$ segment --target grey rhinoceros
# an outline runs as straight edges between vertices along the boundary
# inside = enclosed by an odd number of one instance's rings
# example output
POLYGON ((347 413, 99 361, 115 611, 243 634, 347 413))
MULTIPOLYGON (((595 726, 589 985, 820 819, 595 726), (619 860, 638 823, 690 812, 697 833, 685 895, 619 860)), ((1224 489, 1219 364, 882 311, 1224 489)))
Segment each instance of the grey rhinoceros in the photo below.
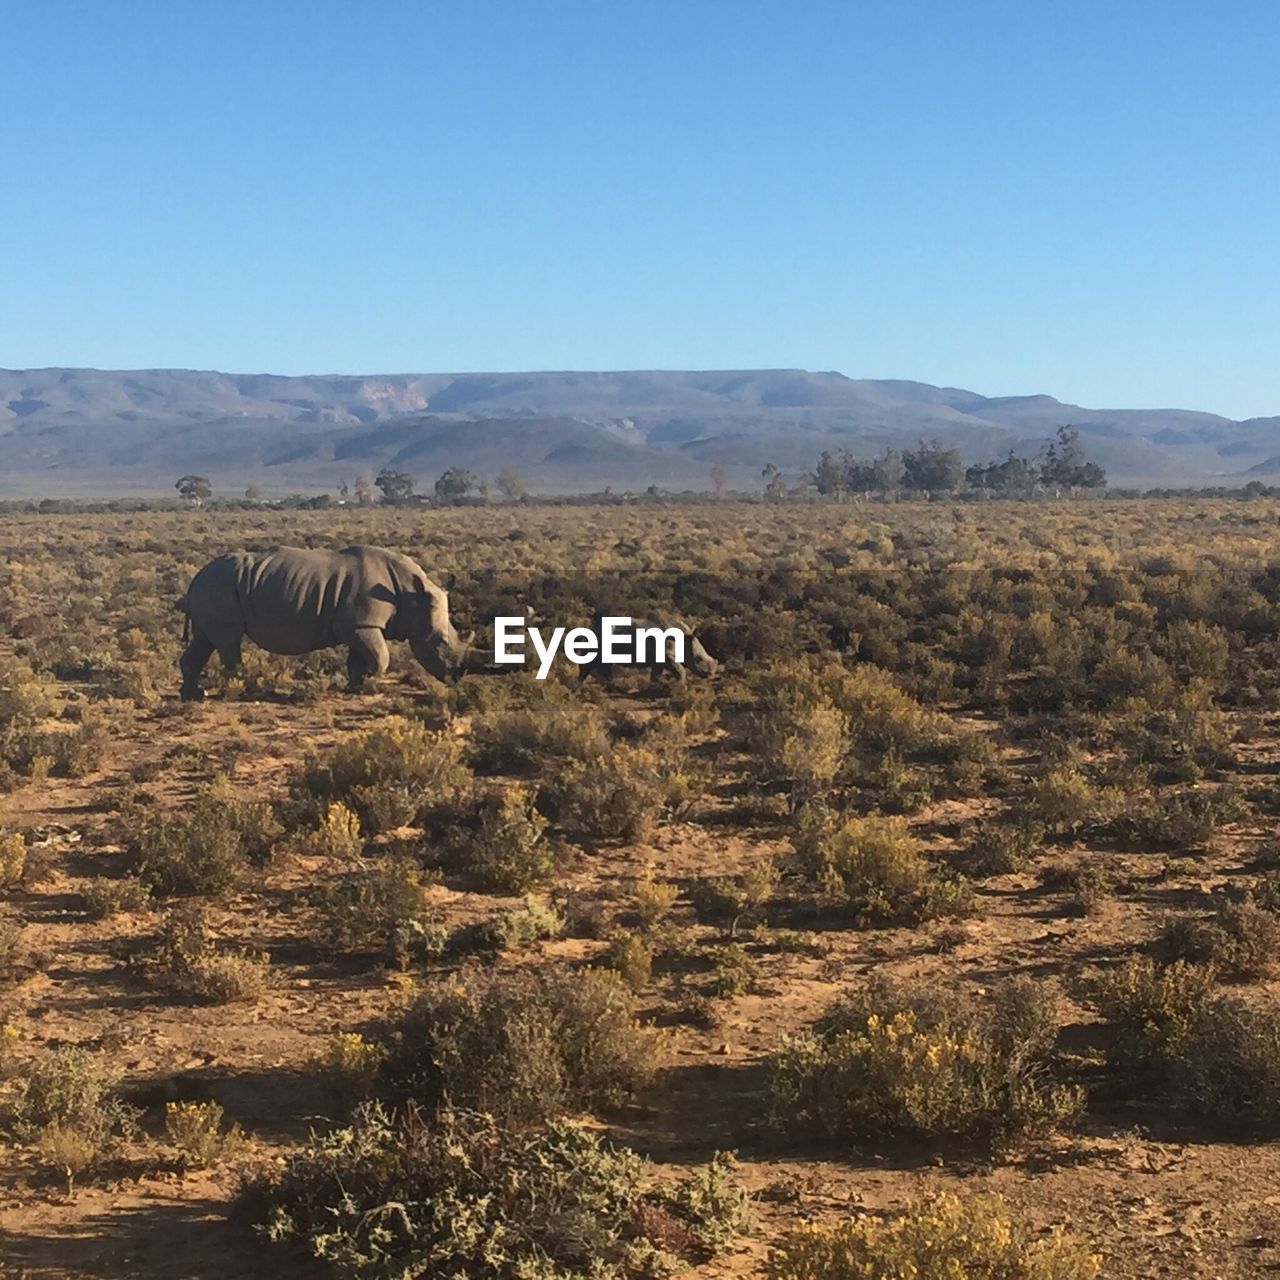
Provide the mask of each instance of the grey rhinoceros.
MULTIPOLYGON (((680 623, 667 619, 633 618, 629 628, 620 628, 617 634, 625 638, 624 647, 634 653, 637 647, 637 634, 642 628, 654 631, 680 630, 685 634, 684 661, 667 660, 665 655, 668 650, 665 644, 661 650, 663 657, 656 657, 658 651, 652 643, 645 644, 646 661, 634 664, 649 669, 655 676, 664 671, 673 675, 677 681, 684 684, 687 670, 699 676, 714 676, 719 668, 719 664, 706 649, 694 631, 680 623)), ((609 681, 617 671, 627 667, 604 662, 598 657, 579 666, 582 678, 602 676, 609 681)), ((604 614, 597 612, 590 627, 600 641, 602 635, 604 614)))
POLYGON ((468 649, 449 621, 447 594, 410 557, 378 547, 358 545, 337 551, 277 546, 261 553, 242 551, 219 555, 195 575, 185 597, 188 645, 180 660, 183 700, 197 700, 203 696, 198 680, 215 650, 227 671, 238 668, 244 637, 272 653, 296 655, 336 646, 347 646, 349 688, 358 691, 367 677, 384 673, 389 663, 388 640, 407 640, 416 658, 430 674, 441 681, 459 675, 468 649))

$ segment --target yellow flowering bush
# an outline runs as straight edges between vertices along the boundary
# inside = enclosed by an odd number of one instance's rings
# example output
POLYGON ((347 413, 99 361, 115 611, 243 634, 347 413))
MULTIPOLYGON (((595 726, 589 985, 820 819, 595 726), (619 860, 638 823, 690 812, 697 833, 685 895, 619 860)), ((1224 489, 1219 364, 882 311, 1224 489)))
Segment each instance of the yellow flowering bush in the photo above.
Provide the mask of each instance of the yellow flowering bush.
POLYGON ((838 1006, 813 1028, 792 1038, 770 1065, 770 1088, 774 1113, 780 1125, 806 1124, 829 1136, 858 1139, 892 1135, 983 1137, 1002 1140, 1052 1128, 1072 1118, 1083 1104, 1079 1091, 1056 1084, 1048 1067, 1056 1027, 1049 999, 1029 980, 1015 980, 998 987, 991 1002, 982 1005, 960 992, 913 991, 887 982, 876 984, 860 998, 838 1006))
POLYGON ((946 1194, 914 1201, 900 1217, 887 1221, 870 1217, 829 1225, 809 1224, 788 1235, 773 1253, 767 1270, 768 1280, 1090 1280, 1100 1273, 1100 1259, 1083 1244, 1059 1230, 1040 1240, 1013 1219, 1005 1202, 997 1197, 965 1201, 946 1194))

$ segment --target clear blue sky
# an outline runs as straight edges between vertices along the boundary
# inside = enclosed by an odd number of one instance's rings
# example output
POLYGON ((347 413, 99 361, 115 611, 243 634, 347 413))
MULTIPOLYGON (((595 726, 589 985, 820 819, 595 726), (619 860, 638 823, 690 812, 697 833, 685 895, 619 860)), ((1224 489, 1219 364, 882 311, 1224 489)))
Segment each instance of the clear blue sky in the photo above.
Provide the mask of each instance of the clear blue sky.
POLYGON ((0 107, 0 366, 192 367, 293 373, 796 366, 965 386, 989 394, 1043 391, 1090 406, 1188 406, 1239 416, 1280 413, 1280 5, 1276 0, 993 0, 481 2, 406 0, 0 0, 5 69, 0 107))

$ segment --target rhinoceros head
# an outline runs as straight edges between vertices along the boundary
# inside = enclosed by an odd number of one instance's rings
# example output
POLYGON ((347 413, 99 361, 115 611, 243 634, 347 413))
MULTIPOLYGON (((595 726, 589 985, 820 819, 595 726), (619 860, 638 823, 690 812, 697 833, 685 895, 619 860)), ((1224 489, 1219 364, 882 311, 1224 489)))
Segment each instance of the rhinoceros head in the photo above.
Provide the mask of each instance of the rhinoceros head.
POLYGON ((429 674, 441 681, 456 680, 462 673, 467 659, 468 641, 461 638, 449 619, 447 593, 433 583, 420 578, 416 584, 416 595, 411 604, 408 637, 412 652, 429 674))

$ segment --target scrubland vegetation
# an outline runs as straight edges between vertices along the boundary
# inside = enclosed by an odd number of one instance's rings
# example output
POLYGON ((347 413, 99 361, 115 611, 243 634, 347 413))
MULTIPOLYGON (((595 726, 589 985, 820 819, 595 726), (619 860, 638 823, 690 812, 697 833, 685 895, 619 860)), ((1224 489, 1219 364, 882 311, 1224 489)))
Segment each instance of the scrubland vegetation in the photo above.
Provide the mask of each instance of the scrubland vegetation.
POLYGON ((207 1209, 183 1259, 190 1275, 261 1274, 497 1277, 648 1276, 695 1268, 786 1280, 1267 1274, 1280 1260, 1271 1184, 1280 1165, 1280 862, 1280 507, 1262 499, 1017 504, 706 505, 15 515, 0 520, 0 1034, 7 1198, 0 1217, 19 1274, 172 1276, 162 1244, 118 1264, 85 1246, 96 1232, 186 1239, 192 1204, 207 1209), (605 682, 481 675, 440 687, 399 651, 377 692, 345 695, 341 652, 284 660, 250 648, 234 679, 212 666, 206 704, 177 702, 178 600, 196 567, 231 547, 361 542, 405 549, 447 586, 460 629, 526 609, 555 624, 589 621, 596 606, 689 619, 724 666, 714 679, 677 684, 641 671, 605 682))

